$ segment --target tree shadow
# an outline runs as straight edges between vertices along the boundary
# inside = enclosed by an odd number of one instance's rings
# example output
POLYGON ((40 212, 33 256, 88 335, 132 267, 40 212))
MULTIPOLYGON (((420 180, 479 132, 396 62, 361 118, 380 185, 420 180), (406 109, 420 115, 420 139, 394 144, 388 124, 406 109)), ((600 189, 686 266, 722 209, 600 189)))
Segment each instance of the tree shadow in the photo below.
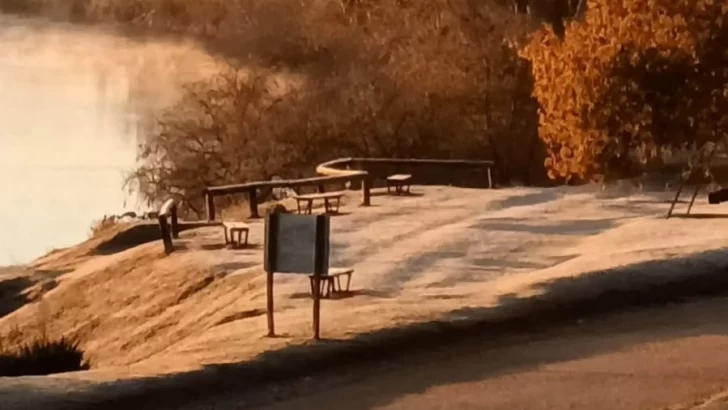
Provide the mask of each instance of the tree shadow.
MULTIPOLYGON (((396 294, 392 292, 372 290, 368 289, 358 289, 354 290, 333 292, 324 300, 342 300, 360 296, 385 299, 394 297, 396 294)), ((312 299, 312 296, 310 292, 298 292, 290 294, 289 299, 312 299)))
POLYGON ((226 275, 233 273, 237 271, 247 269, 261 264, 257 262, 230 262, 228 263, 223 263, 215 265, 215 268, 218 269, 224 270, 226 275))
POLYGON ((557 190, 550 189, 506 198, 493 201, 489 204, 489 208, 495 208, 499 209, 515 207, 529 206, 541 204, 554 201, 560 198, 563 195, 556 191, 557 190))
POLYGON ((528 223, 519 219, 500 218, 496 219, 484 219, 473 227, 480 229, 494 231, 501 231, 522 232, 543 235, 595 235, 613 228, 618 224, 616 222, 625 218, 595 219, 597 220, 560 220, 552 225, 544 225, 537 222, 528 223))
POLYGON ((56 287, 57 283, 56 279, 65 274, 72 272, 74 269, 31 269, 21 268, 4 279, 0 281, 0 318, 12 313, 27 304, 32 302, 45 293, 56 287))
POLYGON ((378 189, 376 190, 372 190, 371 195, 373 197, 390 197, 395 198, 400 197, 404 198, 421 197, 425 196, 425 194, 420 192, 404 192, 400 194, 396 194, 392 192, 387 192, 386 189, 382 190, 378 189))
MULTIPOLYGON (((590 272, 577 277, 559 278, 532 286, 539 296, 527 297, 516 294, 504 294, 495 307, 460 308, 443 315, 439 320, 403 327, 374 331, 345 342, 297 345, 260 354, 255 360, 242 363, 204 366, 208 369, 144 380, 145 391, 117 397, 107 408, 114 409, 134 407, 139 410, 169 408, 205 397, 210 398, 232 391, 255 391, 268 384, 290 382, 309 376, 324 377, 334 371, 339 372, 362 370, 378 362, 405 361, 419 353, 449 348, 448 355, 464 343, 474 343, 482 350, 510 345, 515 337, 533 337, 544 332, 551 333, 571 328, 576 321, 586 319, 596 320, 607 315, 688 302, 694 299, 728 295, 728 263, 717 250, 682 260, 683 268, 677 269, 674 261, 650 261, 618 268, 590 272)), ((654 329, 654 332, 642 332, 639 337, 629 341, 604 337, 603 342, 567 349, 556 347, 537 355, 485 364, 467 371, 446 371, 435 377, 415 378, 360 401, 352 402, 348 408, 355 410, 364 410, 384 405, 403 395, 419 393, 438 385, 473 381, 541 366, 545 364, 568 361, 622 349, 631 344, 680 338, 706 331, 689 324, 673 323, 669 325, 645 322, 637 330, 654 329)), ((725 334, 727 330, 718 317, 700 318, 707 323, 716 319, 715 333, 725 334)), ((327 405, 325 396, 320 405, 327 405)))
POLYGON ((31 301, 23 293, 24 291, 34 285, 36 282, 27 277, 17 277, 0 281, 0 317, 3 317, 15 311, 31 301))
POLYGON ((728 214, 719 214, 697 213, 693 213, 691 214, 673 214, 670 218, 687 219, 724 219, 728 218, 728 214))

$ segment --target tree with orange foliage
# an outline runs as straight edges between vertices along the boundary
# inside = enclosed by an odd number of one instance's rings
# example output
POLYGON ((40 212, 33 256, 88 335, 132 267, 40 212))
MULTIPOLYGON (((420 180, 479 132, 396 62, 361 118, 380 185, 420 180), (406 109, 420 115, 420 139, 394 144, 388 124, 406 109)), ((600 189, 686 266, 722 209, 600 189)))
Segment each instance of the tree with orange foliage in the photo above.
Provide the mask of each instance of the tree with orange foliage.
POLYGON ((535 81, 535 95, 541 106, 539 130, 548 150, 546 164, 550 177, 581 180, 627 177, 642 171, 643 165, 658 159, 663 148, 702 147, 705 143, 721 140, 728 131, 728 2, 717 0, 592 0, 589 5, 584 22, 568 23, 565 39, 561 40, 549 30, 543 30, 532 37, 521 53, 532 62, 535 81))

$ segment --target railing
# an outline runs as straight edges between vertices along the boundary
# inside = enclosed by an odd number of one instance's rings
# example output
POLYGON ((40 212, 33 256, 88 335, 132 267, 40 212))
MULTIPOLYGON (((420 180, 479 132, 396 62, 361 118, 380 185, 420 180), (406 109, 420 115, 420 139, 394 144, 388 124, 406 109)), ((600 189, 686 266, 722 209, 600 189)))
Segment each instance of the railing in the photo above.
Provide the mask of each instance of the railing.
POLYGON ((370 176, 372 180, 389 175, 394 172, 413 172, 417 178, 418 172, 414 172, 415 169, 432 169, 436 168, 443 169, 459 170, 466 169, 483 169, 486 173, 487 187, 492 189, 494 185, 492 171, 494 165, 494 161, 480 160, 420 159, 378 158, 342 158, 323 163, 317 167, 316 172, 322 175, 346 175, 353 172, 365 172, 370 176))
MULTIPOLYGON (((258 209, 258 189, 285 188, 294 188, 312 186, 318 187, 319 192, 323 192, 326 184, 336 184, 356 181, 366 177, 366 172, 361 172, 355 175, 327 176, 291 180, 263 181, 205 188, 205 201, 208 221, 215 220, 216 212, 214 200, 215 196, 229 195, 243 193, 247 195, 250 211, 251 218, 259 218, 260 216, 258 209)), ((365 201, 363 205, 369 205, 369 201, 365 201)))
POLYGON ((243 193, 247 195, 251 218, 260 218, 258 207, 258 190, 262 189, 283 188, 317 187, 319 192, 324 192, 326 184, 332 184, 351 183, 353 188, 361 184, 362 196, 362 206, 371 206, 371 191, 375 179, 383 177, 389 174, 389 170, 380 171, 376 168, 386 168, 398 171, 406 169, 434 167, 453 169, 482 169, 486 171, 487 188, 493 188, 492 161, 450 160, 422 159, 359 158, 343 158, 320 164, 315 171, 322 176, 291 180, 263 181, 221 186, 207 187, 205 191, 205 201, 208 221, 214 221, 216 216, 215 197, 243 193))
POLYGON ((173 199, 168 199, 162 206, 158 214, 158 219, 165 252, 167 255, 174 251, 173 239, 179 238, 178 214, 177 211, 177 202, 173 199))

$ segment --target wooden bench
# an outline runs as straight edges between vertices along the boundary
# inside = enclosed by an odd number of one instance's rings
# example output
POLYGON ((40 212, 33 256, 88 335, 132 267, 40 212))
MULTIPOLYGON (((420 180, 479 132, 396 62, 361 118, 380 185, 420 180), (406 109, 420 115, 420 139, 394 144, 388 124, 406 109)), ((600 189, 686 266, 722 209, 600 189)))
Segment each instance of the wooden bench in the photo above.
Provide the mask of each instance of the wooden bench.
POLYGON ((387 192, 391 194, 391 189, 393 186, 395 190, 395 194, 400 195, 405 192, 409 195, 410 190, 412 175, 408 174, 396 174, 388 176, 386 180, 387 188, 387 192))
POLYGON ((225 245, 231 244, 235 248, 248 245, 249 229, 249 225, 243 222, 223 222, 222 224, 224 229, 225 245), (235 234, 237 234, 237 242, 235 239, 235 234), (244 233, 244 241, 242 237, 244 233))
MULTIPOLYGON (((319 295, 323 298, 328 298, 331 294, 339 292, 348 292, 350 287, 351 277, 354 271, 353 269, 333 269, 335 270, 330 270, 328 274, 320 276, 319 289, 319 295), (346 278, 346 285, 344 289, 342 286, 341 279, 344 275, 346 278)), ((309 275, 311 292, 314 293, 315 289, 315 275, 309 275)))
POLYGON ((294 197, 297 202, 297 208, 299 214, 303 213, 308 214, 312 214, 313 202, 319 200, 324 202, 326 213, 338 213, 339 211, 341 199, 345 194, 342 192, 332 192, 330 193, 321 193, 301 195, 295 195, 294 197))

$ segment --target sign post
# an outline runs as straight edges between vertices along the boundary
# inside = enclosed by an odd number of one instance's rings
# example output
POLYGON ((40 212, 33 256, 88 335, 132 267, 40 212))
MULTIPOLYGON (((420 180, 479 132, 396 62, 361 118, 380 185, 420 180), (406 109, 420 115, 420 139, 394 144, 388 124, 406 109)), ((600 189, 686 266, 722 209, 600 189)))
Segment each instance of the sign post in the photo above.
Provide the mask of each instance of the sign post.
POLYGON ((320 316, 321 276, 328 274, 329 256, 329 241, 330 227, 328 215, 301 215, 274 213, 266 216, 265 223, 265 237, 264 266, 267 277, 267 302, 268 336, 275 337, 274 308, 274 294, 273 290, 274 274, 279 273, 312 275, 313 317, 313 335, 316 340, 320 339, 320 316))

